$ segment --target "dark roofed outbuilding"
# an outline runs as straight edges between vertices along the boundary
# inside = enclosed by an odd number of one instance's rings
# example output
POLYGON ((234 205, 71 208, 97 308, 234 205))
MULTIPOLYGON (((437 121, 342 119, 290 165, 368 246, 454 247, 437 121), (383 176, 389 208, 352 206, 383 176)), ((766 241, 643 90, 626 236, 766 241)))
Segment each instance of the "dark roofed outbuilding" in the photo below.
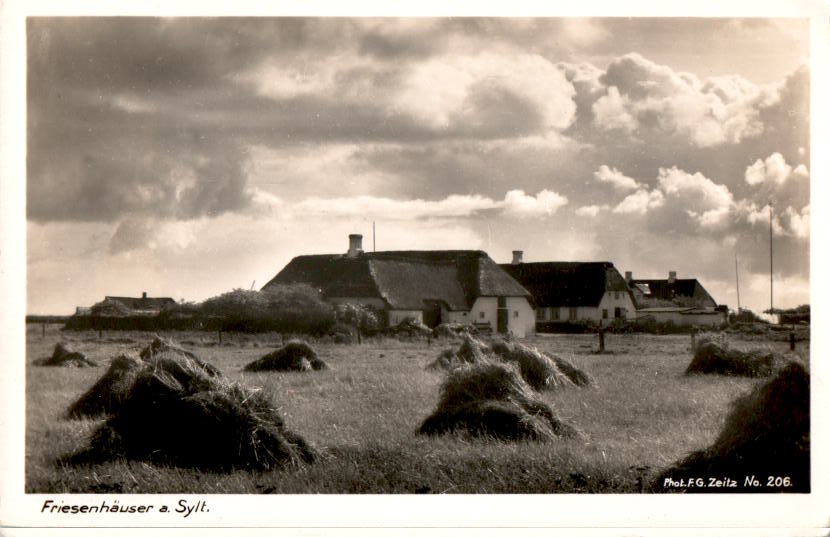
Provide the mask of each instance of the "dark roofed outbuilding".
POLYGON ((611 262, 604 261, 594 262, 534 262, 526 263, 521 261, 521 252, 516 251, 514 255, 518 254, 513 263, 499 265, 532 293, 537 310, 537 320, 542 323, 548 321, 573 321, 588 320, 598 322, 613 318, 625 318, 634 312, 634 304, 624 278, 611 262))

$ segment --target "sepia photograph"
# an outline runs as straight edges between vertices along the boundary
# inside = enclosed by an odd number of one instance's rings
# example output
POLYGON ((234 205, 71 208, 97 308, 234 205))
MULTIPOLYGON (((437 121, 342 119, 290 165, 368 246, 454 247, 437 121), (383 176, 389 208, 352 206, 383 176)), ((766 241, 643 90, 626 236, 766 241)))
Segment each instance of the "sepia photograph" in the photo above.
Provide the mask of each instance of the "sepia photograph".
POLYGON ((15 281, 25 312, 5 306, 3 332, 20 340, 14 383, 22 405, 9 409, 23 427, 14 494, 29 500, 26 516, 51 526, 197 523, 217 526, 217 503, 251 498, 262 505, 382 496, 381 501, 437 495, 456 501, 596 499, 710 501, 715 496, 810 504, 827 485, 826 467, 815 459, 811 372, 817 373, 810 307, 822 300, 811 283, 811 186, 815 157, 814 9, 800 16, 284 15, 247 16, 28 14, 20 20, 25 110, 20 137, 22 220, 2 233, 21 241, 23 279, 15 281))

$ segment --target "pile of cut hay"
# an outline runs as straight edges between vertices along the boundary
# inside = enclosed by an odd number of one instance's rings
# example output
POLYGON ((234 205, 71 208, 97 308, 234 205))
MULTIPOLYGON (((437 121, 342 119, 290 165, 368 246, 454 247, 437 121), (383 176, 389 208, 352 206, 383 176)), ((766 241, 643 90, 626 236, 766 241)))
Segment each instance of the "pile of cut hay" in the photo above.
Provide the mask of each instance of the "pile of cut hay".
POLYGON ((698 492, 810 492, 810 374, 801 364, 792 361, 774 377, 735 401, 718 438, 709 448, 693 453, 666 470, 652 482, 654 490, 671 489, 666 484, 666 478, 713 477, 730 478, 736 481, 738 489, 694 490, 698 492), (760 487, 745 486, 745 477, 754 475, 762 482, 760 487), (790 477, 790 485, 775 481, 775 477, 790 477), (768 486, 768 476, 773 476, 772 487, 768 486))
POLYGON ((141 359, 146 361, 155 356, 162 354, 173 354, 193 361, 209 375, 218 377, 222 375, 221 371, 211 364, 204 361, 193 353, 181 347, 171 340, 160 337, 156 335, 151 343, 140 352, 141 359))
POLYGON ((122 354, 111 361, 109 369, 94 385, 69 407, 66 413, 67 417, 72 418, 91 417, 114 412, 118 407, 122 399, 129 391, 135 381, 136 375, 146 364, 134 355, 122 354))
POLYGON ((418 430, 420 434, 433 435, 457 432, 464 432, 472 436, 487 436, 505 440, 550 440, 556 437, 571 437, 577 435, 576 430, 558 419, 549 405, 537 397, 512 365, 486 361, 453 370, 442 385, 440 402, 433 414, 426 418, 418 430))
POLYGON ((94 385, 69 407, 65 415, 70 418, 92 417, 104 414, 111 414, 116 411, 120 403, 130 391, 139 373, 148 367, 164 369, 173 374, 183 376, 182 371, 197 370, 208 377, 221 377, 222 373, 218 368, 202 360, 193 353, 182 348, 171 341, 156 336, 152 342, 140 352, 140 358, 127 354, 123 354, 113 359, 108 370, 94 385))
POLYGON ((474 335, 478 332, 474 325, 454 322, 452 323, 444 323, 440 324, 433 329, 433 336, 438 337, 453 338, 465 335, 474 335))
POLYGON ((697 346, 692 360, 686 369, 686 374, 716 374, 755 377, 770 376, 774 371, 776 362, 783 361, 773 353, 757 349, 746 352, 737 349, 729 348, 727 343, 709 340, 703 340, 697 346))
POLYGON ((60 342, 55 345, 51 357, 34 361, 35 365, 44 366, 73 367, 98 367, 97 363, 89 359, 82 353, 69 348, 64 342, 60 342))
POLYGON ((561 357, 548 355, 519 342, 498 339, 493 341, 490 346, 491 350, 504 361, 518 364, 522 377, 533 387, 538 390, 572 385, 583 386, 591 384, 590 377, 571 363, 561 357))
POLYGON ((487 360, 516 364, 524 380, 536 390, 557 388, 574 385, 585 386, 592 383, 591 377, 565 359, 543 353, 534 348, 513 340, 495 339, 488 345, 469 335, 465 335, 464 340, 457 351, 449 349, 442 351, 436 359, 427 366, 428 369, 439 369, 450 370, 470 364, 480 363, 487 360))
POLYGON ((389 335, 406 335, 411 336, 415 335, 422 336, 432 336, 432 330, 418 320, 413 318, 406 318, 396 325, 388 328, 385 332, 389 335))
POLYGON ((283 346, 272 352, 245 366, 244 371, 304 371, 328 369, 327 364, 322 360, 308 343, 297 340, 291 340, 283 346))
POLYGON ((70 457, 69 462, 84 463, 121 458, 213 470, 251 469, 266 470, 288 465, 297 465, 315 460, 314 450, 299 436, 287 429, 278 408, 267 394, 210 374, 193 360, 181 360, 179 355, 160 353, 150 358, 135 370, 132 385, 120 398, 110 418, 94 432, 88 448, 70 457))
POLYGON ((490 349, 482 342, 468 334, 463 336, 463 341, 458 350, 446 349, 441 352, 436 360, 427 365, 427 369, 434 369, 451 370, 464 365, 475 364, 485 361, 491 354, 490 349))

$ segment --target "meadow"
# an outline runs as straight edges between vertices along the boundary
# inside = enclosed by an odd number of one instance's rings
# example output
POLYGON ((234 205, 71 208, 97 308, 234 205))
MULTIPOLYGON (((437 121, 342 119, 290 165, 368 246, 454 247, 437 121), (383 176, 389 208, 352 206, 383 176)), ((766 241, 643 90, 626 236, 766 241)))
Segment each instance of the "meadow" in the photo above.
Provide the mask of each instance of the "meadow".
MULTIPOLYGON (((245 372, 242 367, 280 345, 283 337, 275 333, 255 335, 224 333, 220 344, 215 333, 171 332, 159 335, 170 337, 235 380, 270 391, 285 417, 287 426, 323 452, 313 464, 265 472, 208 472, 120 460, 87 465, 69 465, 58 460, 84 447, 99 420, 65 420, 61 414, 105 372, 110 359, 125 351, 138 351, 152 339, 152 334, 139 332, 62 332, 59 325, 48 325, 44 335, 39 324, 27 327, 25 490, 31 493, 180 493, 241 494, 274 493, 639 493, 650 477, 692 451, 707 447, 717 437, 732 401, 764 380, 706 375, 683 375, 692 356, 690 335, 606 334, 606 353, 599 354, 596 334, 538 335, 523 342, 568 359, 595 379, 594 386, 541 392, 561 418, 581 431, 581 437, 547 442, 510 442, 453 435, 426 438, 414 432, 436 406, 444 373, 425 369, 443 349, 459 345, 458 340, 371 338, 358 345, 315 341, 310 342, 330 369, 310 372, 245 372), (66 341, 102 366, 90 368, 38 367, 32 362, 50 355, 57 341, 66 341)), ((748 334, 729 334, 730 345, 743 348, 768 348, 781 353, 789 352, 785 338, 773 341, 748 334)), ((796 352, 809 363, 809 342, 800 342, 796 352)))

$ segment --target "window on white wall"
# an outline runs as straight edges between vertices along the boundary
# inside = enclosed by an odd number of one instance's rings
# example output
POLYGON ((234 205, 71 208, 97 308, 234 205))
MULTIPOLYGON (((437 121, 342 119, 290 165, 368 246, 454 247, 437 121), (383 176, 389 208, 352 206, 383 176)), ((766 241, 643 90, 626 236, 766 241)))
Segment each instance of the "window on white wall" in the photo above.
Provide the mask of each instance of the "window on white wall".
POLYGON ((514 313, 514 318, 518 318, 519 316, 519 312, 517 311, 512 312, 514 313))
POLYGON ((551 311, 552 315, 551 316, 552 320, 559 320, 560 318, 560 308, 558 307, 554 307, 551 311))
POLYGON ((570 307, 569 310, 569 320, 572 321, 577 320, 577 317, 578 311, 576 307, 570 307))
POLYGON ((479 318, 485 318, 485 312, 483 311, 482 310, 479 314, 479 318))
POLYGON ((536 311, 536 319, 539 320, 545 320, 545 308, 538 308, 536 311))

